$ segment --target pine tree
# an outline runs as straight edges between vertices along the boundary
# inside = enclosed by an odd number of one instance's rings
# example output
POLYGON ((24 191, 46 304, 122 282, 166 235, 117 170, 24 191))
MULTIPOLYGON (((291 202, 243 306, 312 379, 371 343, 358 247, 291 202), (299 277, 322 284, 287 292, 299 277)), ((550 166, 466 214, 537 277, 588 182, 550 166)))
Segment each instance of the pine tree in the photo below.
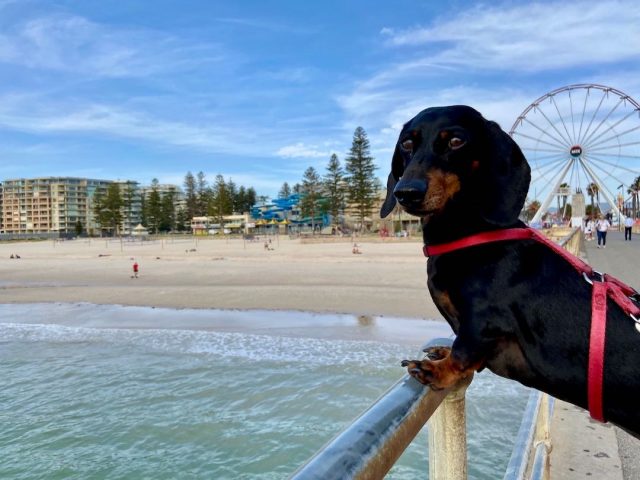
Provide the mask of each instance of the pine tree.
POLYGON ((228 196, 228 209, 226 215, 237 213, 235 208, 237 200, 238 193, 238 189, 235 183, 230 178, 226 183, 226 188, 228 196))
POLYGON ((145 212, 145 218, 148 223, 148 226, 153 233, 158 233, 162 215, 162 205, 161 196, 159 192, 159 183, 158 179, 154 178, 151 183, 151 190, 144 202, 145 212))
POLYGON ((190 222, 193 217, 197 216, 198 206, 198 202, 196 180, 192 173, 189 171, 185 176, 184 182, 185 200, 186 205, 185 210, 186 210, 185 214, 189 221, 190 222))
POLYGON ((196 216, 202 216, 206 215, 208 205, 210 201, 209 188, 208 188, 205 174, 201 170, 197 175, 197 184, 196 188, 197 200, 197 207, 196 216))
POLYGON ((119 235, 119 227, 122 221, 122 209, 124 204, 118 183, 112 183, 107 186, 106 194, 98 193, 94 196, 94 203, 93 208, 96 220, 102 229, 106 229, 111 231, 113 235, 119 235))
POLYGON ((180 208, 176 214, 176 230, 180 232, 190 231, 191 219, 193 217, 188 217, 186 208, 180 208))
POLYGON ((246 212, 248 210, 244 210, 245 201, 246 197, 246 190, 244 186, 240 186, 236 194, 233 199, 233 209, 235 212, 242 213, 246 212))
POLYGON ((216 222, 219 224, 221 229, 223 230, 223 216, 231 214, 233 206, 233 199, 230 194, 229 189, 229 184, 225 181, 223 175, 217 175, 213 186, 212 197, 209 207, 208 214, 216 218, 216 222))
POLYGON ((315 231, 315 218, 319 208, 319 202, 321 198, 322 183, 319 175, 313 167, 308 167, 304 174, 301 188, 302 194, 300 204, 301 213, 304 217, 311 216, 312 231, 315 231))
POLYGON ((243 212, 249 212, 253 206, 257 203, 257 194, 253 186, 246 189, 245 199, 243 206, 240 211, 243 212))
POLYGON ((327 172, 323 178, 324 191, 327 201, 327 211, 331 214, 333 223, 337 223, 340 213, 344 207, 345 190, 344 171, 341 166, 338 158, 336 154, 332 154, 327 167, 327 172))
POLYGON ((131 223, 132 218, 133 206, 135 200, 139 193, 137 190, 137 182, 127 181, 124 191, 122 192, 122 196, 125 219, 125 227, 129 227, 129 231, 124 231, 129 235, 133 233, 131 230, 134 227, 131 223))
POLYGON ((355 208, 357 216, 360 221, 359 230, 364 230, 365 217, 370 214, 375 203, 377 194, 376 181, 374 174, 376 168, 370 155, 369 149, 370 147, 366 132, 362 127, 357 127, 354 133, 352 144, 349 155, 345 160, 345 169, 347 174, 346 178, 348 186, 347 195, 348 202, 355 208))
POLYGON ((288 183, 284 182, 278 194, 279 199, 280 198, 286 198, 290 196, 291 194, 291 189, 288 183))
POLYGON ((175 207, 175 201, 176 193, 174 190, 170 190, 161 195, 160 212, 160 218, 158 224, 158 229, 163 232, 171 231, 175 229, 176 220, 175 207))

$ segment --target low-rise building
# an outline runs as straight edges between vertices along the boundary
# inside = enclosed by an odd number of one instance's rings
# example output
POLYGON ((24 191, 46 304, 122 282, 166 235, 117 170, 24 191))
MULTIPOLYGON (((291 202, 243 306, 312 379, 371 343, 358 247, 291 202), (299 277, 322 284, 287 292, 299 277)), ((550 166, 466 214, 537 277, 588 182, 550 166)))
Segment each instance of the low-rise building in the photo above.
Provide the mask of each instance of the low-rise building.
POLYGON ((207 235, 224 234, 239 233, 246 234, 251 232, 255 225, 249 214, 241 214, 223 215, 221 224, 218 217, 204 216, 193 217, 191 221, 191 230, 194 235, 207 235))

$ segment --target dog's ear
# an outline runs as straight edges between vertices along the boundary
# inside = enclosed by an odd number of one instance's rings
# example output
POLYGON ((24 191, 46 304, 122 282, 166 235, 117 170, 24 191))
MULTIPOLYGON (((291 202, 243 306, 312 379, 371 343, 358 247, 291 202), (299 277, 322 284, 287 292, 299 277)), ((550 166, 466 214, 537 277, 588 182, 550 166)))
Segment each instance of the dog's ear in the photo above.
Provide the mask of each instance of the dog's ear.
POLYGON ((478 194, 481 199, 481 215, 487 221, 495 225, 504 226, 510 225, 516 221, 524 205, 530 182, 530 168, 521 150, 514 140, 494 122, 487 120, 489 141, 488 156, 482 163, 483 177, 478 194))
POLYGON ((381 218, 387 217, 392 211, 396 204, 396 199, 394 193, 395 186, 404 172, 405 159, 398 143, 397 142, 392 160, 391 170, 387 180, 387 189, 386 198, 381 208, 380 214, 381 218))

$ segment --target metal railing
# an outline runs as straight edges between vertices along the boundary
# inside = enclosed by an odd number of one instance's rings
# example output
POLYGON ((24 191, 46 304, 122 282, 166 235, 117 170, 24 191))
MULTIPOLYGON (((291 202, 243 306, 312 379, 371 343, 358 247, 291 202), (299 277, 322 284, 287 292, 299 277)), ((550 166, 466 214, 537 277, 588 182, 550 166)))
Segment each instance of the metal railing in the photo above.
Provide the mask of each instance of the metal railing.
POLYGON ((507 467, 504 480, 520 480, 524 479, 541 480, 549 478, 549 455, 551 451, 550 425, 555 399, 541 392, 533 390, 531 393, 514 446, 513 452, 507 467))
MULTIPOLYGON (((462 479, 466 478, 465 390, 471 381, 471 377, 451 389, 436 391, 424 386, 406 374, 366 411, 341 433, 332 440, 290 477, 295 480, 371 479, 382 479, 429 419, 429 438, 430 452, 438 452, 429 460, 430 478, 462 479)), ((435 339, 425 346, 451 346, 452 339, 435 339)))
MULTIPOLYGON (((366 411, 293 474, 292 480, 382 479, 422 428, 429 421, 429 478, 433 480, 465 480, 467 476, 466 420, 465 409, 465 391, 473 378, 468 378, 451 389, 436 391, 422 385, 406 374, 366 411)), ((535 479, 540 480, 549 479, 549 454, 551 450, 550 423, 555 399, 537 391, 532 391, 522 421, 504 479, 509 480, 535 479)), ((557 238, 558 243, 575 255, 580 255, 584 247, 581 229, 563 232, 562 238, 557 238)), ((424 347, 451 346, 452 339, 435 339, 424 347)))

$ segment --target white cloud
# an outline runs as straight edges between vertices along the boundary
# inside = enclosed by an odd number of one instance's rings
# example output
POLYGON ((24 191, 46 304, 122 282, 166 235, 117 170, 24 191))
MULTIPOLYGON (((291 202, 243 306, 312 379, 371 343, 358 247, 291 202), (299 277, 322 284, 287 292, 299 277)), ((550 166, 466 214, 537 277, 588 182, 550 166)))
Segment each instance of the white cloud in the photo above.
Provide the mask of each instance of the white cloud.
POLYGON ((316 145, 307 145, 302 142, 298 142, 298 143, 282 147, 276 151, 276 155, 287 158, 321 158, 319 157, 329 158, 333 152, 330 150, 325 149, 327 148, 322 149, 316 145))
MULTIPOLYGON (((102 103, 89 103, 71 106, 67 103, 52 103, 37 96, 16 96, 6 95, 0 98, 0 127, 23 132, 46 134, 91 134, 101 137, 113 137, 145 141, 159 148, 170 146, 193 149, 201 152, 243 155, 255 157, 264 155, 264 151, 255 149, 255 144, 245 141, 239 141, 236 137, 238 129, 229 122, 223 123, 204 122, 200 120, 191 120, 187 122, 168 120, 146 113, 102 103)), ((274 134, 256 125, 252 130, 257 137, 268 139, 273 138, 271 145, 265 145, 265 151, 273 151, 280 140, 274 134)))
POLYGON ((635 1, 620 0, 598 2, 589 1, 569 2, 535 3, 512 6, 508 4, 492 7, 482 5, 465 12, 457 12, 449 17, 440 17, 429 26, 396 31, 386 28, 381 31, 390 45, 401 47, 432 47, 422 58, 435 64, 491 70, 507 70, 536 71, 598 63, 610 63, 640 58, 640 12, 635 1))
POLYGON ((190 42, 158 31, 141 29, 120 29, 108 28, 79 16, 63 15, 53 15, 31 19, 0 34, 0 61, 25 66, 30 68, 77 73, 102 77, 140 77, 164 72, 188 69, 203 63, 220 61, 225 57, 216 46, 190 42))

